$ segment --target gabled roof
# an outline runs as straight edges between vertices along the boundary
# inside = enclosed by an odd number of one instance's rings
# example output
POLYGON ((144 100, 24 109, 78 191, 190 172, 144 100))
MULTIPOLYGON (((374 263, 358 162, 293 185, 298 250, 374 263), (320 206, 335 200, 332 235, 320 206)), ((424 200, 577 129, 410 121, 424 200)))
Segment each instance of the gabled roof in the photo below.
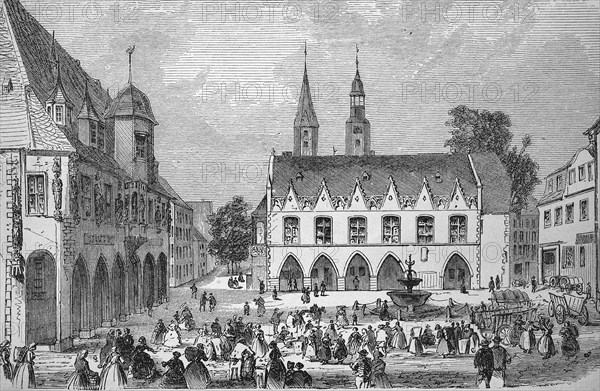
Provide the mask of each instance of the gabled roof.
POLYGON ((76 109, 82 107, 85 86, 88 82, 90 98, 96 112, 103 113, 110 100, 108 93, 103 89, 99 81, 90 77, 81 66, 79 61, 70 56, 68 52, 62 48, 58 42, 54 42, 52 35, 28 12, 18 0, 2 0, 5 9, 12 27, 14 38, 18 46, 23 65, 27 74, 29 84, 40 102, 46 102, 50 94, 54 90, 56 82, 56 71, 54 61, 54 56, 60 64, 61 72, 61 83, 70 101, 76 109))
POLYGON ((600 117, 593 125, 583 133, 587 135, 595 134, 599 134, 600 132, 600 117))
POLYGON ((104 120, 96 111, 91 101, 89 94, 88 88, 88 84, 86 83, 83 103, 79 112, 77 116, 78 119, 92 119, 92 120, 104 122, 104 120))
POLYGON ((266 195, 265 195, 260 202, 253 212, 251 214, 252 217, 259 218, 264 218, 266 217, 267 209, 267 199, 266 195))
MULTIPOLYGON (((430 153, 432 154, 404 155, 331 156, 274 156, 272 192, 273 197, 285 197, 289 186, 289 181, 293 180, 295 189, 300 197, 316 196, 324 178, 331 196, 350 196, 358 177, 367 196, 387 194, 390 175, 395 180, 399 196, 416 197, 422 189, 424 178, 429 183, 432 193, 436 196, 450 196, 454 188, 456 178, 458 178, 466 195, 477 196, 477 184, 468 155, 462 154, 430 153), (297 173, 302 173, 303 180, 296 180, 297 173), (363 175, 366 171, 368 178, 363 175)), ((493 154, 472 154, 473 163, 483 186, 482 204, 485 213, 507 213, 510 208, 510 179, 498 157, 493 154)), ((254 213, 260 212, 258 207, 254 213)))
POLYGON ((10 79, 13 85, 13 91, 5 97, 0 108, 0 116, 2 123, 0 135, 0 142, 4 148, 23 148, 72 151, 73 147, 68 138, 67 131, 62 127, 57 126, 48 116, 45 109, 45 103, 52 94, 58 91, 77 108, 81 107, 84 98, 83 93, 86 82, 90 82, 90 100, 97 112, 102 112, 110 98, 99 82, 89 77, 76 60, 71 57, 53 38, 51 34, 16 0, 2 0, 2 12, 0 16, 0 72, 0 79, 10 79), (57 86, 57 63, 60 64, 61 76, 57 86))
POLYGON ((299 98, 296 116, 294 122, 294 127, 299 127, 303 126, 312 127, 319 127, 319 125, 315 111, 313 105, 309 84, 306 65, 305 64, 304 72, 303 81, 299 98))

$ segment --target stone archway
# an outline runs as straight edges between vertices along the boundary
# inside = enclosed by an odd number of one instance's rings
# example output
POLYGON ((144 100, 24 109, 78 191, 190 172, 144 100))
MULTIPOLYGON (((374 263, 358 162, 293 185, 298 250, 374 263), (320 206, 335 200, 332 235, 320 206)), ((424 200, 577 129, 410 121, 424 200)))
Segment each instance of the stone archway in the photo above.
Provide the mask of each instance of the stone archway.
POLYGON ((402 267, 397 258, 390 254, 388 254, 385 258, 379 269, 377 276, 377 290, 391 290, 404 289, 397 280, 405 277, 405 273, 402 267))
POLYGON ((73 337, 81 337, 81 331, 90 331, 90 299, 89 294, 90 290, 89 275, 85 262, 80 256, 75 264, 72 277, 71 288, 71 328, 73 337))
POLYGON ((288 291, 301 290, 303 286, 303 274, 302 269, 299 263, 295 257, 291 255, 289 255, 282 266, 281 270, 279 274, 279 291, 288 291), (295 285, 296 289, 293 289, 295 285))
POLYGON ((112 274, 113 290, 113 317, 117 320, 124 320, 127 314, 126 303, 126 282, 127 278, 124 264, 120 255, 117 254, 113 268, 112 274))
POLYGON ((337 290, 337 284, 338 274, 336 269, 332 262, 327 256, 321 255, 313 265, 311 269, 310 275, 311 279, 311 286, 314 288, 315 283, 319 287, 324 280, 327 290, 332 291, 337 290))
POLYGON ((348 266, 346 270, 345 280, 345 284, 346 290, 370 290, 370 271, 369 266, 367 262, 364 257, 360 254, 355 254, 351 259, 348 266))
POLYGON ((142 305, 147 307, 147 303, 150 301, 154 302, 156 298, 155 295, 155 273, 154 258, 149 252, 145 258, 143 268, 143 301, 142 305))
POLYGON ((106 262, 101 255, 96 266, 93 282, 93 321, 92 326, 96 328, 110 325, 112 319, 111 306, 110 289, 108 268, 106 262))
POLYGON ((471 289, 471 273, 468 265, 462 256, 458 254, 453 254, 449 259, 444 270, 443 289, 460 289, 461 282, 464 280, 466 289, 471 289))
POLYGON ((158 258, 158 262, 157 285, 158 286, 157 293, 157 299, 161 302, 165 301, 167 297, 168 287, 168 267, 167 258, 164 253, 160 253, 158 258))
POLYGON ((53 256, 47 250, 36 250, 27 258, 25 280, 26 302, 25 306, 26 344, 35 343, 43 345, 52 345, 56 344, 57 314, 56 264, 53 256))

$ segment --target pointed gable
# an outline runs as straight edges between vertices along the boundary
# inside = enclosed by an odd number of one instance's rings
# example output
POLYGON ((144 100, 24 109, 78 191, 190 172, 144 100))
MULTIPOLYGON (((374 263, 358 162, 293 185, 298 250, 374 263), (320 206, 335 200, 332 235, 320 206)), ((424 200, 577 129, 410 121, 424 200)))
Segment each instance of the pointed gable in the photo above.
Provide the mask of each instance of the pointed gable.
POLYGON ((382 205, 381 210, 396 210, 401 209, 400 203, 399 203, 397 190, 395 182, 393 176, 390 176, 388 182, 388 188, 383 200, 383 204, 382 205))
POLYGON ((319 127, 319 125, 315 111, 313 105, 309 84, 307 73, 306 65, 305 65, 303 81, 299 98, 296 116, 294 122, 294 127, 319 127))
POLYGON ((294 189, 293 183, 294 182, 290 181, 290 184, 287 196, 286 196, 282 210, 283 211, 296 211, 301 210, 299 203, 298 197, 294 189))
POLYGON ((90 119, 96 121, 102 121, 102 117, 97 113, 91 101, 89 94, 88 88, 88 84, 86 83, 85 87, 83 104, 77 116, 77 119, 90 119))
POLYGON ((362 211, 367 210, 367 204, 365 199, 365 195, 361 185, 360 180, 356 178, 353 191, 350 200, 350 204, 347 210, 360 210, 362 211))
POLYGON ((430 189, 429 184, 426 178, 423 179, 423 184, 415 205, 413 210, 434 210, 433 203, 433 196, 430 189))
POLYGON ((469 209, 466 199, 458 178, 456 178, 454 188, 452 193, 451 198, 446 208, 450 210, 459 209, 457 210, 464 209, 469 209))
POLYGON ((334 209, 332 202, 330 193, 326 182, 323 178, 319 191, 317 200, 315 204, 314 211, 333 211, 334 209))

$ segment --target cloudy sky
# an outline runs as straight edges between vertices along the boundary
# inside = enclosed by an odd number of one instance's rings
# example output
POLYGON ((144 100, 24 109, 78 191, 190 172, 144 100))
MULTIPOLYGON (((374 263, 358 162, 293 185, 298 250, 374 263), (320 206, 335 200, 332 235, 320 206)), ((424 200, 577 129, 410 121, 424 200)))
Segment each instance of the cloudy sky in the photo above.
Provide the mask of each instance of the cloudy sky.
POLYGON ((256 206, 264 191, 267 161, 272 148, 278 153, 292 149, 293 122, 304 63, 304 45, 306 41, 309 78, 319 123, 319 154, 326 155, 343 150, 345 121, 349 114, 348 96, 355 71, 355 44, 359 47, 360 73, 365 86, 368 119, 372 129, 372 148, 379 154, 408 154, 445 151, 444 142, 449 136, 445 123, 450 108, 460 104, 495 111, 500 109, 511 116, 516 143, 525 133, 533 136, 530 151, 539 164, 541 177, 565 162, 579 148, 587 145, 583 134, 600 116, 600 25, 599 0, 543 1, 336 1, 204 1, 200 0, 164 1, 59 1, 22 0, 27 9, 50 31, 55 30, 58 42, 80 61, 91 76, 99 79, 114 95, 127 80, 127 47, 135 43, 133 80, 149 96, 160 125, 156 129, 156 151, 162 173, 185 200, 213 199, 218 206, 239 193, 256 206))

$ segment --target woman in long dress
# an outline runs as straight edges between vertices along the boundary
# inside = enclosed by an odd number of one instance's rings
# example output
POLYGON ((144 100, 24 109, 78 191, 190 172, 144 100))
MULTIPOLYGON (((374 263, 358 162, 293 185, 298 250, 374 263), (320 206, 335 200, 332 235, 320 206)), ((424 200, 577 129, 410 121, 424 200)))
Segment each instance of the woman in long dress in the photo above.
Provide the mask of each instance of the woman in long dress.
POLYGON ((304 339, 302 359, 306 358, 310 361, 313 361, 317 355, 317 346, 318 344, 315 329, 309 329, 306 333, 304 339))
POLYGON ((449 354, 448 344, 446 339, 446 335, 438 323, 435 327, 436 335, 436 341, 437 345, 436 352, 444 358, 449 354))
POLYGON ((167 371, 163 375, 163 377, 160 383, 160 387, 166 389, 178 389, 187 388, 187 384, 184 375, 185 368, 183 363, 180 359, 181 354, 177 351, 173 351, 173 356, 170 360, 166 362, 162 362, 162 367, 168 367, 167 371))
POLYGON ((520 348, 526 353, 531 354, 532 350, 536 345, 536 337, 534 331, 539 329, 535 326, 533 321, 529 321, 526 327, 521 333, 519 344, 520 348))
POLYGON ((369 340, 368 333, 367 335, 367 330, 363 328, 361 331, 361 344, 359 349, 359 353, 362 349, 363 350, 367 351, 367 357, 372 358, 373 356, 373 352, 372 345, 369 340))
POLYGON ((268 352, 268 346, 266 342, 264 337, 264 333, 262 330, 258 330, 255 337, 252 342, 251 347, 252 351, 255 353, 256 357, 265 357, 268 352))
POLYGON ((98 374, 90 369, 89 364, 87 360, 88 352, 87 350, 82 350, 77 355, 74 364, 75 370, 68 380, 67 383, 67 389, 72 390, 88 390, 92 388, 92 383, 96 384, 99 379, 98 374))
POLYGON ((145 351, 149 351, 153 353, 157 353, 147 345, 145 337, 141 336, 138 341, 138 345, 134 349, 132 356, 131 362, 132 362, 131 368, 134 379, 149 379, 153 378, 156 374, 155 364, 150 355, 145 351))
POLYGON ((193 389, 205 389, 211 380, 210 375, 208 370, 202 361, 206 361, 207 359, 203 345, 198 345, 196 348, 192 347, 187 347, 184 352, 184 355, 189 363, 185 370, 184 375, 188 388, 193 389))
POLYGON ((115 330, 114 329, 110 329, 107 334, 106 339, 105 345, 101 348, 100 355, 99 354, 100 363, 104 362, 106 358, 110 353, 113 347, 115 346, 116 340, 115 330))
POLYGON ((172 323, 168 326, 168 331, 165 336, 164 341, 164 346, 170 347, 172 348, 179 347, 181 343, 181 338, 179 330, 179 328, 176 324, 172 323))
POLYGON ((348 352, 350 356, 355 356, 353 355, 357 354, 360 349, 362 338, 359 332, 357 327, 354 327, 352 332, 348 338, 348 352))
POLYGON ((17 389, 32 389, 36 388, 36 385, 34 369, 34 364, 36 345, 37 344, 33 343, 26 347, 21 348, 16 358, 15 374, 13 380, 13 387, 17 389))
POLYGON ((333 354, 333 358, 337 360, 338 364, 342 364, 345 359, 347 358, 348 354, 348 352, 345 341, 342 335, 340 334, 335 345, 334 344, 333 354))
POLYGON ((392 388, 391 384, 386 373, 385 372, 386 364, 381 357, 381 353, 378 351, 374 351, 374 358, 372 362, 370 383, 372 387, 377 388, 392 388))
POLYGON ((556 349, 555 345, 553 341, 552 334, 553 325, 551 322, 544 330, 543 334, 539 340, 538 339, 537 348, 538 352, 540 353, 543 359, 547 359, 556 354, 556 349))
POLYGON ((578 354, 580 350, 580 346, 577 340, 578 335, 578 331, 575 325, 571 325, 569 321, 567 321, 558 334, 562 337, 561 350, 563 356, 570 358, 578 354))
POLYGON ((123 367, 124 362, 121 356, 117 351, 116 347, 113 347, 110 354, 106 357, 105 361, 98 367, 102 369, 100 376, 100 390, 111 390, 124 389, 127 383, 127 379, 125 371, 123 367))
POLYGON ((318 351, 318 357, 321 363, 324 364, 328 364, 332 357, 331 346, 331 341, 328 336, 325 336, 322 340, 322 342, 318 351))
POLYGON ((13 373, 13 369, 12 365, 10 361, 10 341, 6 340, 0 344, 0 381, 0 385, 2 389, 7 389, 12 386, 13 373))
POLYGON ((391 340, 391 345, 390 343, 391 348, 404 349, 406 349, 407 345, 407 339, 402 327, 397 323, 395 327, 394 328, 394 333, 391 340))
POLYGON ((267 365, 267 372, 266 387, 269 389, 283 389, 285 384, 286 367, 282 359, 282 355, 275 342, 271 342, 269 345, 270 350, 269 355, 269 359, 267 365))
POLYGON ((152 335, 152 342, 156 345, 162 345, 164 342, 165 336, 168 330, 167 329, 162 320, 163 319, 159 319, 155 328, 152 335))
POLYGON ((423 352, 423 346, 420 340, 420 333, 414 328, 412 328, 410 334, 410 338, 408 352, 416 356, 420 356, 423 352))

